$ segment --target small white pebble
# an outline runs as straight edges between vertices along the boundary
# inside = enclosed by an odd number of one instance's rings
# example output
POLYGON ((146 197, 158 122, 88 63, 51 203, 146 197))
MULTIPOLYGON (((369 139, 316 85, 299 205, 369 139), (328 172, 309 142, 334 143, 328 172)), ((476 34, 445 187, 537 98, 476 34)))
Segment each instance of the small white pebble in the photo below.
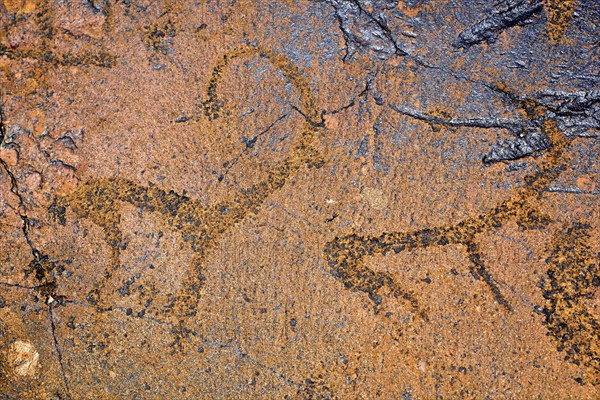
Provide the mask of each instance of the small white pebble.
POLYGON ((33 345, 28 342, 17 340, 11 344, 8 350, 7 359, 7 365, 12 366, 12 370, 16 375, 21 377, 34 375, 39 363, 39 354, 33 345))

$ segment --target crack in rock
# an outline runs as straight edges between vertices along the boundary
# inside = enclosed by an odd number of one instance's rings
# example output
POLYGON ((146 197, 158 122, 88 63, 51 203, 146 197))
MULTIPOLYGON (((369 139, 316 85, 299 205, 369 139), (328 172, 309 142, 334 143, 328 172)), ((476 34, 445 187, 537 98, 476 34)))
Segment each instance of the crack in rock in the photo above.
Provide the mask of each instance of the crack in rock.
POLYGON ((564 135, 570 138, 577 137, 597 137, 600 130, 600 91, 593 91, 566 92, 546 91, 538 92, 529 97, 504 92, 519 104, 528 115, 529 119, 515 119, 484 117, 479 116, 467 118, 448 118, 423 112, 400 105, 388 104, 391 109, 405 116, 432 124, 450 127, 470 127, 486 129, 494 128, 507 130, 514 138, 505 139, 493 145, 482 161, 488 165, 496 162, 516 160, 539 153, 548 149, 550 144, 542 128, 542 120, 552 119, 564 135), (536 107, 539 111, 533 112, 536 107))

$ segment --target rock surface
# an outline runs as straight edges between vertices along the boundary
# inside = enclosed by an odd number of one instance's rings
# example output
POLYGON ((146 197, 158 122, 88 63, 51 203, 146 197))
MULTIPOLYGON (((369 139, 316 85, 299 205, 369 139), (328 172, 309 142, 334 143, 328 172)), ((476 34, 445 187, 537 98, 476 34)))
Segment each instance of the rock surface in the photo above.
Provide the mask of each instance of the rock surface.
POLYGON ((459 2, 442 0, 180 1, 0 0, 0 399, 144 399, 255 398, 259 399, 598 398, 600 389, 600 58, 598 42, 600 11, 595 0, 520 0, 459 2))

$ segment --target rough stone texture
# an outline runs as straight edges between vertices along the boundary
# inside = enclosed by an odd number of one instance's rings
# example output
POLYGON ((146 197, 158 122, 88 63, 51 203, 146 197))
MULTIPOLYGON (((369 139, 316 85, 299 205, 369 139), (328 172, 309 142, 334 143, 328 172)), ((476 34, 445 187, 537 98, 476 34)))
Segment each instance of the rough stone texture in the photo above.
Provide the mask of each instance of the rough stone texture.
POLYGON ((438 0, 215 1, 1 0, 0 11, 0 399, 147 399, 256 398, 262 399, 599 398, 600 380, 600 143, 600 47, 598 41, 600 10, 595 0, 522 0, 461 2, 438 0))

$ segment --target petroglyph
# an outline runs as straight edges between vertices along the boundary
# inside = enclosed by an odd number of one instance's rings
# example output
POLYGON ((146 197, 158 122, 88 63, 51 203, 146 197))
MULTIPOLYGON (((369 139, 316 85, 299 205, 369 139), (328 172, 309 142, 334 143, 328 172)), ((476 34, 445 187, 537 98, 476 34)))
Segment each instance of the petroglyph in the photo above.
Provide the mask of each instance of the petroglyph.
POLYGON ((312 0, 301 2, 137 2, 29 0, 0 0, 0 168, 2 184, 0 267, 0 393, 11 398, 179 398, 220 397, 321 398, 402 398, 515 396, 592 398, 600 383, 597 243, 598 141, 600 126, 596 34, 598 13, 593 1, 501 0, 487 4, 422 0, 312 0))
POLYGON ((566 353, 566 358, 575 364, 584 366, 591 371, 590 380, 595 384, 599 384, 600 374, 600 322, 585 304, 585 300, 594 298, 594 288, 600 287, 600 269, 596 257, 590 249, 590 226, 576 222, 566 224, 554 234, 550 248, 550 255, 546 261, 548 266, 547 276, 540 284, 546 303, 542 311, 545 317, 545 323, 549 332, 556 340, 558 350, 566 353))
POLYGON ((220 84, 227 68, 234 59, 246 57, 260 57, 279 69, 296 89, 302 104, 302 113, 305 119, 302 131, 298 134, 290 154, 268 174, 267 178, 235 196, 232 200, 205 207, 202 202, 171 191, 167 192, 154 186, 142 186, 122 178, 93 179, 79 186, 75 192, 66 197, 57 198, 51 209, 60 221, 64 221, 66 209, 70 207, 77 216, 89 219, 104 230, 105 239, 110 248, 110 258, 102 282, 87 295, 88 301, 101 307, 106 305, 102 300, 102 294, 113 273, 120 265, 120 254, 123 236, 120 227, 121 213, 121 203, 127 203, 156 214, 168 225, 181 234, 192 250, 194 256, 182 290, 163 311, 170 312, 172 308, 177 316, 193 315, 199 300, 199 292, 205 279, 202 270, 205 258, 219 240, 231 227, 240 222, 249 214, 258 213, 265 200, 274 192, 281 189, 289 178, 303 166, 314 167, 322 164, 322 158, 312 145, 320 129, 321 119, 309 86, 297 68, 284 56, 256 46, 246 45, 224 55, 214 68, 207 87, 207 99, 203 106, 205 114, 212 119, 218 118, 223 104, 218 93, 220 84))
MULTIPOLYGON (((565 168, 562 157, 571 140, 560 131, 552 119, 543 120, 542 128, 551 145, 551 149, 539 166, 539 171, 525 178, 527 186, 488 212, 477 216, 471 217, 452 225, 428 228, 406 232, 387 232, 377 236, 364 237, 355 234, 336 238, 325 246, 325 252, 332 275, 342 282, 347 288, 366 293, 377 307, 382 303, 382 297, 379 293, 382 288, 388 288, 393 296, 407 300, 414 311, 423 313, 414 294, 406 291, 388 274, 372 271, 364 263, 365 257, 377 254, 398 253, 433 246, 459 245, 464 248, 466 255, 470 262, 469 270, 473 277, 484 282, 492 292, 496 301, 511 312, 512 307, 502 294, 497 284, 488 270, 482 253, 477 243, 477 235, 500 227, 510 219, 515 219, 520 226, 527 228, 545 226, 551 221, 535 209, 531 202, 547 185, 556 179, 565 168)), ((545 115, 544 108, 540 103, 526 111, 533 119, 545 115)))
MULTIPOLYGON (((92 66, 110 68, 115 65, 116 57, 112 54, 102 50, 91 52, 85 51, 61 53, 52 50, 52 41, 64 31, 69 31, 64 28, 58 29, 54 21, 56 10, 49 4, 48 0, 43 0, 39 2, 25 2, 22 7, 11 8, 7 7, 7 12, 1 16, 0 21, 5 23, 4 29, 14 28, 30 19, 37 30, 42 43, 38 46, 31 46, 26 43, 20 43, 16 45, 11 45, 0 43, 0 55, 12 60, 35 60, 45 65, 44 69, 50 66, 92 66)), ((99 8, 91 6, 95 13, 102 14, 102 25, 105 31, 110 29, 112 15, 109 3, 99 8)), ((98 36, 84 29, 81 33, 87 36, 98 36)), ((97 34, 101 34, 103 29, 101 28, 97 34)))
MULTIPOLYGON (((270 195, 284 186, 289 177, 303 166, 320 166, 323 160, 312 144, 322 128, 321 115, 309 86, 298 70, 286 57, 255 46, 243 46, 224 55, 214 68, 206 90, 206 100, 202 105, 203 113, 210 119, 219 118, 224 106, 219 94, 219 87, 228 67, 234 59, 245 57, 260 57, 278 68, 295 87, 301 100, 304 125, 295 142, 290 155, 267 175, 265 180, 236 195, 233 200, 208 206, 187 196, 163 190, 153 185, 143 186, 122 178, 93 179, 81 185, 71 195, 57 198, 50 209, 59 223, 65 224, 68 208, 79 217, 88 219, 103 229, 110 252, 109 262, 100 285, 88 293, 87 300, 100 309, 110 306, 104 301, 107 285, 120 265, 123 236, 120 225, 122 204, 126 203, 158 216, 165 224, 181 234, 194 254, 191 264, 187 269, 183 287, 162 310, 166 314, 184 318, 195 314, 204 280, 203 267, 207 255, 225 233, 251 213, 257 213, 270 195)), ((436 117, 416 111, 392 106, 394 110, 404 115, 434 124, 506 129, 517 136, 533 127, 544 144, 536 151, 545 152, 538 163, 538 171, 525 178, 525 187, 489 211, 463 220, 455 224, 404 232, 385 232, 377 236, 348 235, 335 238, 323 247, 332 276, 350 290, 366 293, 377 309, 386 300, 386 296, 402 299, 415 314, 427 319, 426 308, 421 305, 416 294, 404 289, 390 274, 371 270, 364 263, 366 257, 378 254, 399 253, 436 246, 456 246, 463 249, 471 276, 487 285, 495 300, 510 313, 513 309, 488 269, 484 251, 478 243, 478 236, 499 228, 509 220, 514 220, 523 229, 542 228, 551 223, 550 218, 538 212, 532 202, 567 168, 563 156, 576 134, 568 135, 559 128, 561 116, 580 117, 586 108, 598 104, 594 93, 548 97, 541 94, 528 98, 519 98, 528 120, 513 120, 457 119, 436 117), (585 107, 577 107, 577 99, 584 99, 585 107)), ((504 155, 489 162, 511 158, 504 155)), ((594 124, 584 131, 597 128, 594 124)))

